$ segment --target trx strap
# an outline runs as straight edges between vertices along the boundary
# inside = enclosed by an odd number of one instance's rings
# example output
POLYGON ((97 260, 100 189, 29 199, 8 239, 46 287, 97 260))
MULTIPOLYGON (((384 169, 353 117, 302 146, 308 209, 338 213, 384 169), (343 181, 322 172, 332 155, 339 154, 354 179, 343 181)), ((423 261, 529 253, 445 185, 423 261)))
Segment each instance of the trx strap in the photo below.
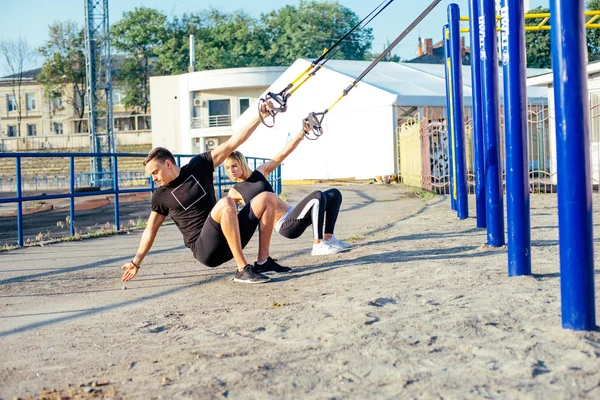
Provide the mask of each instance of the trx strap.
POLYGON ((333 103, 333 104, 323 111, 319 113, 313 112, 309 113, 308 117, 303 120, 310 127, 310 131, 304 130, 306 138, 311 140, 315 140, 323 134, 322 123, 325 115, 344 97, 388 54, 392 51, 395 46, 401 41, 441 2, 441 0, 435 0, 395 39, 352 83, 351 83, 333 103), (310 136, 311 132, 314 137, 310 136))
POLYGON ((261 122, 268 127, 273 127, 277 113, 287 111, 287 101, 292 94, 300 87, 312 76, 341 49, 340 44, 354 31, 360 26, 365 27, 387 7, 395 0, 383 0, 380 4, 336 42, 330 48, 325 50, 322 55, 312 62, 310 66, 289 84, 279 93, 268 92, 264 98, 259 99, 258 105, 261 122), (263 103, 271 100, 272 109, 268 110, 269 116, 265 118, 260 112, 263 103), (371 18, 365 22, 370 16, 371 18), (385 2, 386 4, 382 7, 385 2))

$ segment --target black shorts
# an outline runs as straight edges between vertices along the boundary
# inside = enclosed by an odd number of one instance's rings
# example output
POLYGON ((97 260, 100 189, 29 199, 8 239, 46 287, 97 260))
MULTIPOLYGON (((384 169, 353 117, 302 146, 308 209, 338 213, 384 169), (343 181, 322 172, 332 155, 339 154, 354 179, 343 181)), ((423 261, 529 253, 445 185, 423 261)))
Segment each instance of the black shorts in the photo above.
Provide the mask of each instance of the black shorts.
MULTIPOLYGON (((216 267, 232 259, 233 256, 226 239, 219 224, 209 215, 209 216, 203 227, 200 235, 196 241, 191 247, 194 257, 201 263, 209 267, 216 267)), ((253 213, 249 202, 238 212, 238 220, 242 249, 248 244, 255 232, 260 220, 253 213)))

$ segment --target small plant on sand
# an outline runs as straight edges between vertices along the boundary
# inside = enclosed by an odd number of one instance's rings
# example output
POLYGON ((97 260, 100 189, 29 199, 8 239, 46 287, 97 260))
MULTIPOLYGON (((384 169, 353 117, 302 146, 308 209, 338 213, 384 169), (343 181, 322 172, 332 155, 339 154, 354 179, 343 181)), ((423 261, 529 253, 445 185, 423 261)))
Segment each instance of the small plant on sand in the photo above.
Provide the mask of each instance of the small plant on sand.
POLYGON ((0 248, 0 252, 7 251, 9 251, 17 248, 17 246, 13 245, 8 245, 10 244, 6 243, 1 247, 0 248))
POLYGON ((361 240, 365 239, 365 237, 361 235, 352 235, 347 238, 347 241, 350 242, 354 243, 361 240))
POLYGON ((131 220, 129 220, 128 224, 130 228, 141 229, 145 229, 146 227, 146 222, 142 217, 138 217, 135 221, 131 220))

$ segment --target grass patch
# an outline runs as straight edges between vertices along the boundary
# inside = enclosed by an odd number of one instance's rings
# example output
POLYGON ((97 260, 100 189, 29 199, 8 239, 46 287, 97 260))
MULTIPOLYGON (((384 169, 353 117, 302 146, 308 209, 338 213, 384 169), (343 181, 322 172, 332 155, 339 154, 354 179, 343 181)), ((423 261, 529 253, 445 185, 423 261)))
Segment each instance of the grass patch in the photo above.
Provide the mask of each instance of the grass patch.
MULTIPOLYGON (((127 227, 122 226, 118 230, 115 225, 107 222, 103 225, 98 225, 86 228, 85 234, 79 228, 75 227, 75 235, 71 236, 69 235, 51 238, 51 232, 42 233, 38 233, 33 240, 29 239, 26 240, 23 247, 27 247, 44 246, 49 244, 78 241, 83 240, 114 235, 125 234, 129 234, 138 230, 142 230, 146 228, 147 221, 139 216, 135 221, 129 219, 127 227)), ((20 248, 16 245, 7 243, 0 247, 0 252, 14 250, 20 248)), ((57 221, 56 227, 63 228, 69 225, 70 221, 69 215, 64 221, 57 221)), ((172 225, 173 221, 165 221, 162 225, 172 225)))
POLYGON ((424 200, 427 200, 435 197, 436 195, 435 191, 429 191, 418 188, 413 190, 413 194, 418 197, 424 200))
POLYGON ((359 235, 351 235, 353 236, 349 236, 347 239, 348 242, 354 243, 358 241, 366 239, 365 238, 365 236, 359 235))
POLYGON ((374 202, 379 202, 383 203, 388 202, 393 202, 401 200, 400 198, 396 199, 388 199, 374 200, 374 202))

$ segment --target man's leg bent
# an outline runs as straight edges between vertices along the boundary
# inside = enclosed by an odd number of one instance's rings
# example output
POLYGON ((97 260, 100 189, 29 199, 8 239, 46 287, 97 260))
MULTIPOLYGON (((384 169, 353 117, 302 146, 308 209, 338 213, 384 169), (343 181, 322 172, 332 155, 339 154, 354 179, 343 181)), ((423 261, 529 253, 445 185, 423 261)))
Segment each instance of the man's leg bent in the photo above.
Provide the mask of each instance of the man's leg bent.
POLYGON ((219 224, 228 244, 239 271, 243 270, 248 263, 243 255, 236 206, 234 200, 227 196, 218 201, 211 211, 210 214, 214 221, 219 224))

